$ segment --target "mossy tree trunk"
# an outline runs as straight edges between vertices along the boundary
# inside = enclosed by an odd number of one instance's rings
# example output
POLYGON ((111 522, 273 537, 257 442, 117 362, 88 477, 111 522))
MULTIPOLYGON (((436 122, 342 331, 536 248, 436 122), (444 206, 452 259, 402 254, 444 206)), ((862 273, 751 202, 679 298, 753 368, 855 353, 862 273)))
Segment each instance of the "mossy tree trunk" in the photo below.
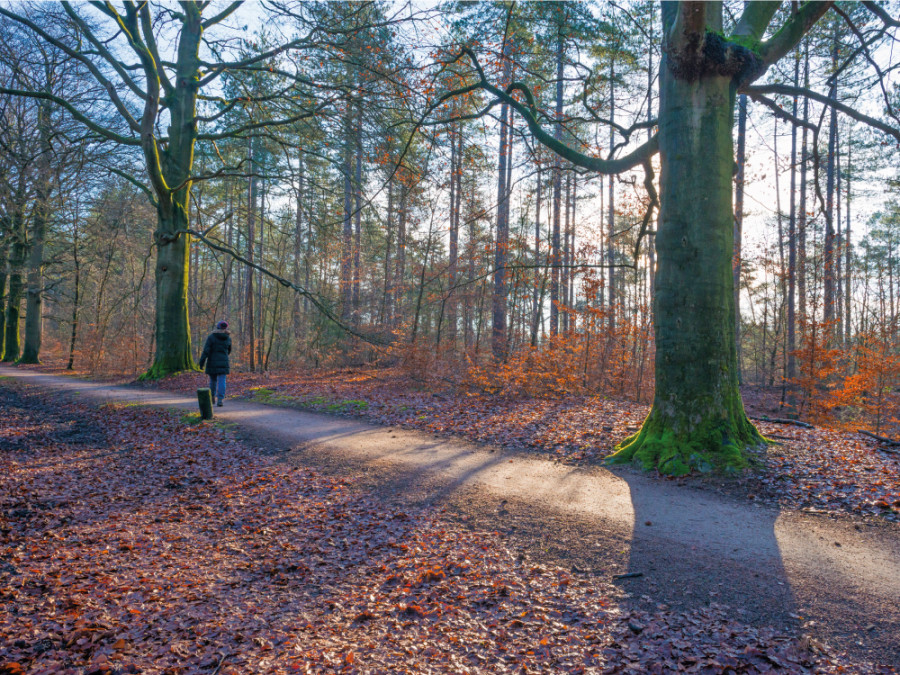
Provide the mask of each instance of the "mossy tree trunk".
MULTIPOLYGON (((741 73, 720 64, 709 64, 703 52, 693 63, 673 64, 671 52, 662 60, 659 123, 661 172, 660 221, 656 242, 658 257, 654 306, 656 347, 655 362, 655 395, 652 410, 638 433, 622 442, 611 460, 639 462, 644 469, 656 468, 662 473, 680 475, 696 470, 736 470, 748 464, 745 450, 765 441, 746 416, 740 395, 735 334, 735 302, 732 264, 734 249, 734 214, 732 204, 734 153, 732 137, 737 81, 741 73)), ((713 39, 718 26, 706 25, 705 39, 713 39)))
POLYGON ((156 378, 184 370, 195 369, 191 348, 191 338, 188 311, 188 292, 190 235, 183 235, 167 240, 165 234, 187 228, 187 215, 182 207, 174 211, 173 218, 167 218, 167 214, 160 213, 158 217, 159 231, 164 235, 158 238, 159 243, 155 270, 156 292, 156 319, 155 323, 156 347, 153 364, 145 377, 156 378))
MULTIPOLYGON (((153 363, 144 378, 156 378, 181 371, 196 369, 192 354, 188 302, 189 261, 191 236, 186 232, 189 228, 189 207, 192 184, 191 177, 197 133, 196 106, 199 84, 200 63, 198 53, 203 28, 199 6, 187 3, 178 45, 177 63, 174 81, 168 88, 166 99, 170 113, 169 142, 162 150, 149 131, 145 134, 143 148, 149 171, 150 180, 157 198, 157 256, 155 272, 156 298, 155 354, 153 363)), ((151 97, 160 98, 160 82, 149 85, 151 97)), ((157 118, 157 110, 148 115, 145 110, 144 120, 157 118)))

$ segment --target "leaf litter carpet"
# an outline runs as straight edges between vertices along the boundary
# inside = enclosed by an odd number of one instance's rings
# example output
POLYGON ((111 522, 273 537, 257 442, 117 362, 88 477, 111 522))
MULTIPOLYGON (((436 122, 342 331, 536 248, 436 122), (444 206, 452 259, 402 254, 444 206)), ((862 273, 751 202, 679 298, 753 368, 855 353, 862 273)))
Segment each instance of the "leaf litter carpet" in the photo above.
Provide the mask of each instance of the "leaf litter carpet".
POLYGON ((736 622, 729 608, 716 606, 681 614, 661 605, 650 614, 618 606, 607 583, 518 558, 491 532, 473 532, 442 520, 436 511, 404 512, 360 491, 350 481, 282 464, 212 424, 195 424, 171 412, 119 405, 96 408, 28 388, 0 384, 0 674, 229 673, 770 673, 895 672, 886 666, 852 663, 806 639, 736 622))

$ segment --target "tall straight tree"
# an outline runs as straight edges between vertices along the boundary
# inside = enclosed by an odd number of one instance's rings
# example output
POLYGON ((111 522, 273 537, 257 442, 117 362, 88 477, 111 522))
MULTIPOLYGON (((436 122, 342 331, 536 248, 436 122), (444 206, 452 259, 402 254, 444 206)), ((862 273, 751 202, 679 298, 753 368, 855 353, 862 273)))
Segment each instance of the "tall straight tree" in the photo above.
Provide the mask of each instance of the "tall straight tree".
MULTIPOLYGON (((834 210, 835 188, 835 172, 837 133, 837 110, 831 106, 829 129, 827 165, 827 177, 823 261, 824 265, 823 284, 823 316, 825 324, 831 324, 835 319, 835 276, 836 272, 835 251, 835 215, 834 210)), ((837 25, 835 21, 832 39, 832 69, 836 70, 838 55, 837 25)), ((832 100, 836 100, 837 92, 837 77, 832 79, 829 96, 832 100)), ((829 334, 833 334, 833 326, 828 326, 829 334)))
MULTIPOLYGON (((507 298, 508 294, 507 281, 508 274, 507 263, 509 252, 509 205, 510 191, 509 178, 510 150, 512 143, 511 119, 512 113, 508 104, 504 103, 501 107, 499 152, 498 161, 498 185, 496 235, 494 258, 494 287, 492 297, 492 331, 491 346, 494 359, 505 360, 508 348, 507 321, 507 298)), ((508 57, 510 46, 507 41, 503 48, 504 59, 503 78, 506 83, 511 79, 512 68, 511 61, 508 57)))
POLYGON ((732 268, 733 280, 735 315, 735 341, 737 353, 737 373, 739 384, 742 378, 741 365, 741 329, 740 288, 742 265, 742 250, 745 176, 746 154, 745 150, 746 140, 747 96, 742 94, 739 99, 738 112, 738 145, 736 159, 734 223, 734 248, 732 268))
MULTIPOLYGON (((550 298, 550 334, 555 337, 559 331, 560 280, 561 240, 562 160, 558 154, 554 159, 552 179, 552 203, 553 207, 550 255, 551 273, 550 298)), ((557 28, 556 57, 556 85, 554 137, 558 143, 562 143, 563 133, 562 119, 563 115, 564 65, 566 14, 564 3, 555 3, 557 28)))

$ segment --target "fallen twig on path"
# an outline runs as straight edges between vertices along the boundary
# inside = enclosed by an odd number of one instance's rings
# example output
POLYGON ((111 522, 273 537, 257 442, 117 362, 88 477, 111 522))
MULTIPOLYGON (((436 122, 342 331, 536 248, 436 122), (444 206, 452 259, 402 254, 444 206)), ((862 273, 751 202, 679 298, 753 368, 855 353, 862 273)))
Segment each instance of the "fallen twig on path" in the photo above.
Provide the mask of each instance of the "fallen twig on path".
POLYGON ((795 420, 784 418, 774 418, 766 416, 754 416, 749 418, 750 420, 798 426, 803 428, 814 429, 815 427, 808 423, 797 420, 795 420))
MULTIPOLYGON (((874 434, 865 430, 860 429, 856 431, 862 435, 869 437, 883 444, 894 447, 900 447, 900 441, 874 434)), ((900 452, 884 448, 879 448, 879 450, 892 454, 900 454, 900 452)))

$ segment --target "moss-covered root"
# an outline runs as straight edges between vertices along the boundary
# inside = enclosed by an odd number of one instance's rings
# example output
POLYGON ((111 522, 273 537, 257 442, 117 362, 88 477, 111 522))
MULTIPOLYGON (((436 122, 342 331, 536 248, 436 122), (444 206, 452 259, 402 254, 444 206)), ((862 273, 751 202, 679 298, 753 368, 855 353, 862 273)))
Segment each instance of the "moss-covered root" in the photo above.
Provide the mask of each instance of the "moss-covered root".
POLYGON ((646 470, 656 469, 663 474, 677 476, 685 475, 695 470, 701 472, 719 471, 726 473, 735 473, 747 467, 750 462, 744 450, 761 446, 766 440, 744 415, 733 421, 720 420, 696 427, 690 431, 678 433, 663 423, 652 412, 639 432, 629 437, 617 446, 615 452, 606 461, 612 464, 636 463, 646 470))
POLYGON ((139 376, 138 381, 154 381, 181 372, 187 371, 200 372, 200 370, 192 360, 187 360, 177 364, 166 364, 158 362, 154 363, 149 370, 139 376))

